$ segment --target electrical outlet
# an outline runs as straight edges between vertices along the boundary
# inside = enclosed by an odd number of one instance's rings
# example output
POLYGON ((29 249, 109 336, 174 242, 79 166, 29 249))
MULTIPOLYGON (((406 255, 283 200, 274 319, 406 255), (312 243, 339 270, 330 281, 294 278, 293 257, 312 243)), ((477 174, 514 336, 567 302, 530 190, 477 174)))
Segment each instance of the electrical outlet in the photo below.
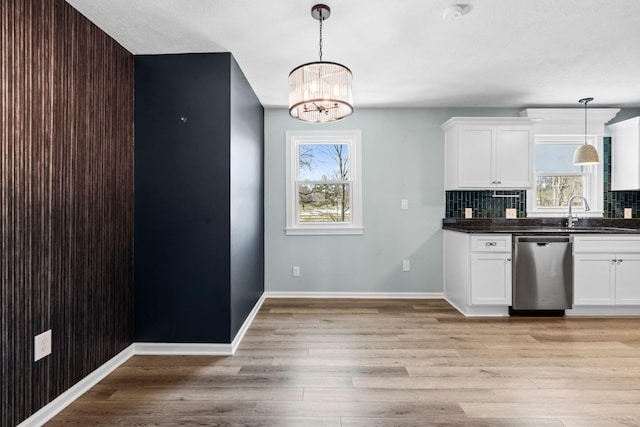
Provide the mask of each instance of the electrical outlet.
POLYGON ((472 208, 465 208, 465 212, 464 217, 468 219, 473 217, 473 212, 472 208))
POLYGON ((51 354, 51 341, 52 331, 48 330, 34 337, 34 362, 39 360, 50 354, 51 354))
POLYGON ((507 219, 513 219, 517 218, 517 210, 513 208, 509 208, 505 210, 505 215, 507 219))
POLYGON ((624 218, 627 219, 631 219, 632 217, 632 209, 630 208, 624 208, 624 218))
POLYGON ((402 269, 405 273, 406 272, 410 271, 410 260, 403 260, 402 263, 402 269))
POLYGON ((401 209, 404 210, 408 210, 409 206, 408 205, 408 199, 401 199, 401 209))
POLYGON ((300 267, 298 266, 293 266, 292 271, 293 278, 294 277, 299 277, 300 275, 300 267))

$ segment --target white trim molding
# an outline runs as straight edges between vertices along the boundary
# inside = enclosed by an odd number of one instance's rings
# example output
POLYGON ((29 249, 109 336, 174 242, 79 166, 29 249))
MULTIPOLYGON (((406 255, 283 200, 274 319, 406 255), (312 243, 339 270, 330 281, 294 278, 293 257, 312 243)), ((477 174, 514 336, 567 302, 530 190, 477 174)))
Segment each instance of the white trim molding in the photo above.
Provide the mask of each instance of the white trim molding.
POLYGON ((322 131, 286 131, 286 181, 285 186, 286 214, 285 235, 360 235, 364 234, 362 207, 362 179, 361 130, 322 131), (342 183, 349 186, 349 206, 350 218, 349 222, 299 222, 298 184, 306 183, 310 185, 325 184, 335 184, 342 183), (348 171, 349 179, 345 181, 322 180, 318 181, 300 181, 299 146, 304 145, 316 145, 331 145, 336 144, 348 146, 348 171))
POLYGON ((212 343, 169 343, 147 342, 134 342, 135 351, 135 355, 194 355, 229 356, 233 355, 231 344, 212 343))
POLYGON ((245 320, 243 324, 237 333, 231 344, 231 355, 235 354, 236 351, 249 328, 251 324, 257 315, 266 298, 264 291, 245 320))
POLYGON ((252 322, 256 316, 265 300, 264 291, 236 335, 232 343, 228 344, 208 343, 152 343, 140 342, 134 343, 92 372, 72 387, 18 425, 18 427, 38 427, 50 420, 95 385, 133 356, 138 355, 203 355, 232 356, 240 344, 252 322))
POLYGON ((276 291, 265 292, 266 298, 284 298, 333 299, 420 299, 444 299, 444 294, 441 292, 298 292, 276 291))
MULTIPOLYGON (((584 108, 531 108, 520 111, 520 115, 536 121, 535 130, 536 134, 566 135, 567 134, 584 135, 585 131, 585 112, 584 108)), ((588 108, 587 122, 588 122, 587 134, 603 136, 605 133, 605 124, 615 117, 621 109, 615 108, 588 108)))
POLYGON ((68 406, 134 355, 134 345, 132 344, 88 375, 69 389, 63 393, 18 425, 18 427, 38 427, 50 420, 68 406))
POLYGON ((254 306, 233 340, 231 344, 223 343, 159 343, 139 342, 135 343, 135 355, 193 355, 232 356, 236 351, 252 322, 259 311, 265 299, 265 294, 264 292, 254 306))

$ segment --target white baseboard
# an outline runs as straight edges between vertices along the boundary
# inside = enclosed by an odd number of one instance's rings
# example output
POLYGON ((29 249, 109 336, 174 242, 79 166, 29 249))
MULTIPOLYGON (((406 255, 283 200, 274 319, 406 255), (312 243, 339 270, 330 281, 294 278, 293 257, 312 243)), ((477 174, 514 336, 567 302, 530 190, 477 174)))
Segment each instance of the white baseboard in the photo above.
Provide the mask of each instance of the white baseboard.
POLYGON ((617 306, 574 306, 573 309, 569 309, 565 310, 565 315, 568 316, 636 316, 640 315, 640 306, 627 306, 619 305, 617 306))
POLYGON ((138 342, 134 344, 136 355, 193 355, 230 356, 234 354, 245 334, 261 307, 265 299, 264 292, 254 306, 233 340, 231 344, 209 343, 162 343, 138 342))
POLYGON ((264 302, 266 298, 264 292, 254 306, 241 327, 237 333, 231 344, 231 354, 233 355, 237 349, 245 335, 251 324, 255 318, 264 302))
POLYGON ((269 291, 265 293, 266 298, 332 298, 355 299, 443 299, 445 295, 441 292, 307 292, 269 291))
POLYGON ((461 314, 467 317, 509 317, 509 306, 471 306, 465 304, 461 307, 457 304, 448 298, 444 297, 445 301, 446 301, 461 314))
POLYGON ((231 344, 208 343, 163 343, 141 342, 134 343, 135 351, 135 355, 215 355, 228 356, 232 355, 232 348, 231 344))
POLYGON ((83 394, 95 385, 134 355, 134 345, 132 344, 77 383, 17 426, 20 427, 40 427, 72 403, 83 394))
POLYGON ((248 316, 231 344, 185 343, 152 343, 140 342, 134 343, 84 378, 72 387, 18 425, 18 427, 38 427, 50 420, 95 385, 134 355, 218 355, 231 356, 235 352, 253 320, 257 314, 265 299, 264 292, 248 316))

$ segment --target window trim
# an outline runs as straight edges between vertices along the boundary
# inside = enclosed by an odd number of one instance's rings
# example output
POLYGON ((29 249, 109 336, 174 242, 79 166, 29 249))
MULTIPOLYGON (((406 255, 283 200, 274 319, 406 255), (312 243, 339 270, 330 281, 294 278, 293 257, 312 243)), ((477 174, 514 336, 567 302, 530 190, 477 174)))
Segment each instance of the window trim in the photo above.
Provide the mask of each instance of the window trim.
POLYGON ((364 233, 362 218, 362 183, 361 130, 342 130, 338 131, 286 131, 286 218, 285 235, 356 235, 364 233), (299 145, 304 144, 337 144, 335 143, 347 144, 349 152, 349 180, 347 181, 350 185, 350 223, 299 223, 298 218, 298 202, 297 181, 299 163, 298 159, 299 145))
MULTIPOLYGON (((588 143, 594 145, 600 154, 600 164, 591 166, 584 166, 589 169, 585 175, 585 192, 591 211, 586 211, 581 207, 575 206, 572 211, 578 213, 584 217, 603 217, 603 187, 602 183, 603 177, 603 140, 602 136, 588 135, 586 137, 588 143)), ((527 191, 527 217, 535 217, 566 216, 568 212, 568 207, 538 207, 536 204, 536 179, 538 175, 535 171, 535 153, 534 156, 534 172, 533 187, 527 191)), ((535 144, 542 143, 540 144, 584 143, 586 135, 564 134, 549 135, 536 134, 534 138, 534 154, 535 152, 535 144)), ((561 175, 551 173, 549 174, 544 173, 540 175, 561 175)), ((572 172, 565 175, 575 175, 572 172)), ((581 176, 583 174, 574 173, 581 176)))

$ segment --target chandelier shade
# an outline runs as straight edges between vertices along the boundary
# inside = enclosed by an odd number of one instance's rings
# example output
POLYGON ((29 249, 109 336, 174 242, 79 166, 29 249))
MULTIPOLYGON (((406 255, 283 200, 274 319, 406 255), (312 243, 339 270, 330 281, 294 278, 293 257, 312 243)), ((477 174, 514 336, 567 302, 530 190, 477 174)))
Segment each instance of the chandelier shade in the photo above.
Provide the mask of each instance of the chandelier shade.
POLYGON ((330 8, 323 4, 317 4, 312 7, 311 12, 312 17, 319 21, 319 61, 307 63, 294 68, 289 75, 289 113, 292 118, 305 122, 314 123, 324 123, 337 121, 349 116, 353 111, 352 88, 352 72, 342 64, 322 60, 323 49, 322 30, 324 21, 330 17, 330 8))
POLYGON ((352 84, 352 72, 346 67, 337 63, 321 61, 300 65, 289 74, 289 112, 291 117, 305 122, 320 123, 338 121, 352 114, 353 108, 351 84, 352 84))

